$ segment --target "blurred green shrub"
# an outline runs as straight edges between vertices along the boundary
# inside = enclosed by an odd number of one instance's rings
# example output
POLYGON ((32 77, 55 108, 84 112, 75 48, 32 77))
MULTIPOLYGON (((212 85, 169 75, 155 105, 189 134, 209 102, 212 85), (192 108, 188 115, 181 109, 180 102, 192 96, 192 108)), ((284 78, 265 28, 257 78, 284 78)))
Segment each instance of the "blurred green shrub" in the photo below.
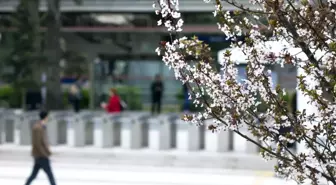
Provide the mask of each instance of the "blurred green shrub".
POLYGON ((143 106, 141 99, 141 92, 140 88, 135 87, 131 86, 119 86, 115 87, 119 95, 123 101, 125 101, 128 106, 128 110, 142 110, 143 106))
MULTIPOLYGON (((90 101, 89 90, 87 89, 81 89, 81 97, 82 97, 80 101, 80 109, 88 109, 89 107, 90 101)), ((63 92, 63 102, 66 108, 72 107, 71 106, 71 105, 68 99, 69 94, 69 90, 65 90, 67 91, 63 92)))
POLYGON ((21 92, 18 90, 9 85, 4 85, 0 87, 0 106, 4 107, 13 108, 21 108, 22 106, 22 92, 21 92))
MULTIPOLYGON (((293 92, 286 92, 286 94, 282 96, 282 98, 286 103, 289 111, 294 114, 295 113, 297 108, 296 107, 296 93, 295 91, 293 92)), ((258 112, 266 112, 266 111, 268 107, 268 105, 264 103, 266 102, 261 101, 263 102, 258 106, 258 112)), ((260 100, 260 96, 259 96, 256 98, 260 100)))

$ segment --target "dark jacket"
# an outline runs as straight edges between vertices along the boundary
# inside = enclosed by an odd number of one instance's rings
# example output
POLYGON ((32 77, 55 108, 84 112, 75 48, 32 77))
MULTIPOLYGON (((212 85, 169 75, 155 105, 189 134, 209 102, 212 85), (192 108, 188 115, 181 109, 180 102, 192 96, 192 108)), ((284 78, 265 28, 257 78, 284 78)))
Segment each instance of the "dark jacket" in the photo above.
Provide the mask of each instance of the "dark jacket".
POLYGON ((69 101, 72 105, 74 109, 75 112, 79 112, 80 110, 80 99, 81 101, 80 97, 81 98, 79 94, 75 95, 77 94, 74 94, 70 93, 68 97, 69 101))
POLYGON ((183 94, 184 98, 183 107, 183 111, 189 111, 190 109, 190 103, 189 96, 189 92, 188 88, 186 84, 184 84, 183 87, 183 94))
POLYGON ((164 88, 164 86, 162 82, 153 82, 151 86, 151 92, 153 101, 156 101, 161 99, 163 94, 164 88))
POLYGON ((37 122, 33 127, 32 132, 32 156, 35 158, 40 158, 45 157, 43 158, 48 158, 51 154, 47 140, 46 130, 41 123, 37 122))

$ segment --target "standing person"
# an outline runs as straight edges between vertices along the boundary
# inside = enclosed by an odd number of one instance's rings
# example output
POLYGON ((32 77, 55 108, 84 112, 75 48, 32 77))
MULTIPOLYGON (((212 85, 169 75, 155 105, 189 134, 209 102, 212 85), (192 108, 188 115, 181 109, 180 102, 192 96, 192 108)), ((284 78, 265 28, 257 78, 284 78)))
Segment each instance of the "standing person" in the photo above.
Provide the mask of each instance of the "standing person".
POLYGON ((81 89, 83 81, 80 75, 76 75, 78 76, 74 79, 76 80, 74 84, 76 85, 78 89, 81 89))
POLYGON ((78 113, 80 110, 80 105, 81 95, 79 90, 77 86, 76 85, 72 85, 70 88, 69 96, 68 97, 69 101, 72 105, 75 112, 78 113))
POLYGON ((107 104, 106 103, 102 103, 101 106, 103 108, 109 113, 117 113, 121 112, 122 107, 121 106, 121 100, 117 93, 117 90, 113 88, 111 88, 110 91, 110 96, 109 100, 107 104))
POLYGON ((43 169, 46 174, 47 174, 50 184, 51 185, 56 185, 52 171, 49 158, 51 154, 48 143, 47 144, 46 126, 48 119, 48 112, 46 111, 41 111, 39 115, 40 119, 40 121, 34 124, 32 131, 32 155, 34 158, 34 164, 32 172, 30 176, 27 180, 25 184, 26 185, 30 185, 31 183, 36 177, 40 169, 43 169))
POLYGON ((152 114, 156 113, 154 112, 156 111, 159 115, 161 111, 161 105, 163 92, 164 90, 164 86, 162 82, 160 74, 155 76, 155 81, 151 84, 151 88, 152 104, 152 114))
POLYGON ((187 85, 188 84, 183 84, 183 94, 184 98, 183 109, 184 112, 189 112, 190 110, 190 104, 189 95, 189 91, 187 85))

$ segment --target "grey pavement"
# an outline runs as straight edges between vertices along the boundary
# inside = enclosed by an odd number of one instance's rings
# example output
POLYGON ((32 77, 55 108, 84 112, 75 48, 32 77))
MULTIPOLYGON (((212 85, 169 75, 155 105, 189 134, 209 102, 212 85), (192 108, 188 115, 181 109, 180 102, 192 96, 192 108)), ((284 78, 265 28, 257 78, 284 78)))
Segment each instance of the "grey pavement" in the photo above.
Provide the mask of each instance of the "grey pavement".
MULTIPOLYGON (((102 162, 94 164, 95 163, 86 163, 86 161, 77 161, 76 159, 61 162, 57 159, 51 158, 52 167, 57 183, 63 185, 150 185, 295 185, 294 183, 288 182, 282 179, 275 178, 272 173, 261 172, 242 170, 233 170, 213 168, 199 168, 195 167, 191 168, 158 166, 120 165, 106 163, 102 162)), ((0 184, 17 185, 22 185, 31 172, 32 160, 24 161, 16 161, 0 160, 0 184)), ((43 173, 39 173, 38 176, 33 183, 36 185, 44 185, 49 184, 46 175, 43 173)))
MULTIPOLYGON (((86 164, 124 165, 151 166, 169 167, 202 168, 229 169, 253 171, 262 171, 271 172, 276 161, 270 161, 266 162, 261 156, 257 155, 226 152, 228 153, 209 153, 201 151, 202 152, 188 152, 172 150, 166 151, 158 151, 146 149, 129 150, 117 148, 109 149, 111 148, 106 149, 90 147, 71 148, 66 146, 56 146, 51 148, 53 154, 52 159, 61 163, 69 163, 73 162, 80 163, 82 160, 86 164)), ((30 146, 21 146, 9 145, 0 145, 0 161, 31 161, 30 150, 30 146)))

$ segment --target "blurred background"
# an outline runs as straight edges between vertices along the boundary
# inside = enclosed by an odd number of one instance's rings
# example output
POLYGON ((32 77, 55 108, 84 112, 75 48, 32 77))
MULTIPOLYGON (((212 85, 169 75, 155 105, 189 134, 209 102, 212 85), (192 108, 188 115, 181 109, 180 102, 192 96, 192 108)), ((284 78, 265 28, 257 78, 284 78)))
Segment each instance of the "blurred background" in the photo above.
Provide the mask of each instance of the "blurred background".
MULTIPOLYGON (((274 181, 272 169, 275 162, 265 163, 258 155, 259 149, 236 136, 232 132, 212 133, 205 126, 197 128, 179 120, 185 103, 185 94, 181 82, 176 80, 173 72, 166 67, 155 51, 161 41, 170 41, 170 36, 165 29, 157 26, 157 21, 161 18, 154 13, 151 0, 0 0, 0 102, 1 112, 0 135, 0 184, 20 185, 29 174, 31 169, 30 146, 30 126, 37 121, 37 111, 42 108, 51 109, 51 118, 48 127, 48 137, 54 153, 52 159, 56 178, 62 185, 91 184, 137 184, 156 185, 160 184, 239 185, 284 184, 278 179, 274 181), (105 113, 101 107, 102 103, 108 100, 111 87, 115 89, 128 108, 118 117, 105 113), (156 75, 161 76, 164 89, 162 100, 162 114, 155 117, 149 114, 152 102, 151 87, 156 75), (80 92, 79 106, 81 111, 77 114, 72 111, 73 106, 69 98, 72 85, 77 85, 80 92)), ((218 60, 219 53, 230 46, 230 42, 218 28, 212 13, 214 7, 212 3, 206 4, 201 0, 180 0, 180 8, 185 25, 181 36, 196 36, 211 46, 214 59, 218 60)), ((292 67, 270 66, 274 82, 289 91, 288 100, 294 111, 296 107, 295 100, 296 70, 292 67)), ((237 65, 239 72, 238 80, 245 77, 245 64, 237 65)), ((47 183, 47 179, 42 174, 36 182, 38 185, 47 183)), ((190 105, 188 112, 201 110, 190 105)), ((225 10, 234 11, 233 7, 225 4, 225 10)), ((246 0, 241 3, 252 7, 246 0)))
MULTIPOLYGON (((79 4, 72 0, 62 0, 60 8, 62 13, 59 20, 61 25, 59 38, 62 51, 59 70, 62 93, 66 96, 70 85, 78 82, 82 84, 83 98, 81 104, 82 109, 95 109, 100 108, 101 99, 108 94, 109 89, 113 87, 120 88, 120 93, 132 110, 149 110, 150 98, 150 86, 156 74, 160 74, 163 79, 165 88, 163 99, 163 110, 167 112, 180 112, 183 97, 181 82, 175 80, 174 73, 168 69, 154 51, 158 46, 160 41, 169 41, 170 37, 165 30, 157 26, 158 16, 153 13, 151 0, 136 1, 132 0, 84 0, 79 4)), ((189 37, 195 36, 209 44, 212 49, 213 57, 217 59, 217 53, 229 46, 230 42, 217 28, 216 21, 212 14, 213 4, 207 4, 197 0, 183 0, 181 4, 182 17, 185 22, 183 34, 189 37)), ((5 60, 13 60, 12 50, 16 48, 17 36, 14 32, 18 20, 13 21, 13 16, 17 11, 18 0, 0 1, 1 24, 0 60, 3 64, 2 73, 8 75, 8 73, 14 72, 13 68, 25 68, 30 62, 21 63, 15 66, 5 60)), ((22 98, 18 98, 23 93, 17 92, 20 88, 13 89, 12 85, 15 77, 3 80, 0 89, 0 99, 3 106, 17 108, 22 106, 22 98)), ((294 68, 278 68, 273 70, 274 80, 283 87, 293 91, 296 84, 295 76, 296 72, 294 68)), ((47 9, 45 1, 41 1, 40 12, 41 27, 46 29, 47 25, 46 13, 47 9)), ((239 74, 243 79, 245 67, 241 64, 239 74)), ((64 101, 64 108, 69 108, 68 102, 64 101)), ((45 29, 42 34, 47 34, 45 29)), ((230 9, 229 5, 226 9, 230 9)))

